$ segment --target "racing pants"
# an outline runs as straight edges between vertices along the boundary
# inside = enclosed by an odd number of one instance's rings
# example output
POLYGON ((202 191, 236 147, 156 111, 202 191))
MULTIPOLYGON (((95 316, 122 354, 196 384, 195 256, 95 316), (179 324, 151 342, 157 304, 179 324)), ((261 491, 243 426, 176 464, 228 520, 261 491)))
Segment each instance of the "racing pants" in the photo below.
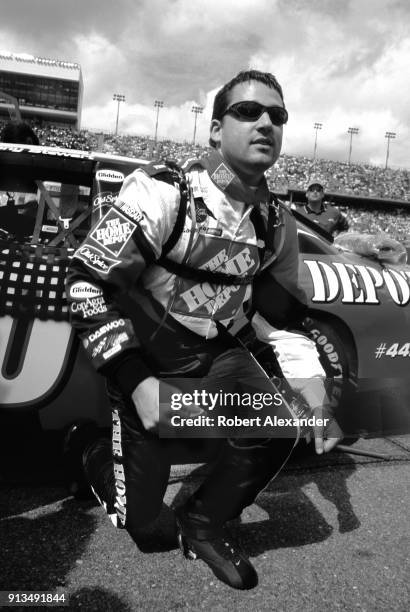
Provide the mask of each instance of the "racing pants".
MULTIPOLYGON (((112 441, 101 439, 94 443, 85 453, 85 472, 97 498, 104 507, 115 525, 128 530, 131 536, 140 528, 155 519, 160 512, 170 473, 170 460, 167 450, 167 440, 146 431, 142 425, 132 401, 124 397, 111 385, 109 391, 113 416, 112 441)), ((198 527, 218 528, 227 521, 239 516, 245 507, 252 504, 257 496, 286 463, 298 438, 298 430, 296 426, 286 433, 287 437, 246 439, 241 438, 221 440, 220 452, 208 476, 184 507, 198 527)), ((203 366, 195 365, 189 376, 200 377, 204 383, 231 377, 258 378, 261 388, 257 391, 276 392, 276 388, 250 353, 240 346, 230 348, 213 357, 204 377, 203 366)), ((290 418, 294 416, 285 404, 279 409, 271 407, 274 411, 281 410, 279 417, 290 418)), ((192 446, 192 438, 186 441, 192 446)), ((170 373, 175 377, 175 370, 170 373)))

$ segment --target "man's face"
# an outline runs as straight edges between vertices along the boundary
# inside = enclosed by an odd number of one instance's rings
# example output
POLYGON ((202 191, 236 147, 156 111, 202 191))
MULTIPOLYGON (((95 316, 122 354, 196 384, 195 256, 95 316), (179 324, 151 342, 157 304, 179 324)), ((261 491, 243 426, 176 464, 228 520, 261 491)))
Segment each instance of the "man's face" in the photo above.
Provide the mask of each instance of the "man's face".
POLYGON ((321 203, 324 197, 324 191, 322 186, 318 184, 319 185, 314 185, 310 186, 308 190, 306 192, 306 197, 308 201, 309 204, 321 203))
MULTIPOLYGON (((211 126, 211 137, 224 158, 241 179, 251 185, 258 184, 264 172, 275 163, 280 154, 282 142, 283 126, 277 126, 273 124, 266 110, 256 121, 246 121, 229 113, 223 116, 221 120, 213 120, 211 126)), ((283 107, 282 99, 277 91, 257 81, 251 81, 236 85, 230 92, 227 106, 243 101, 255 101, 265 106, 278 106, 283 107)))

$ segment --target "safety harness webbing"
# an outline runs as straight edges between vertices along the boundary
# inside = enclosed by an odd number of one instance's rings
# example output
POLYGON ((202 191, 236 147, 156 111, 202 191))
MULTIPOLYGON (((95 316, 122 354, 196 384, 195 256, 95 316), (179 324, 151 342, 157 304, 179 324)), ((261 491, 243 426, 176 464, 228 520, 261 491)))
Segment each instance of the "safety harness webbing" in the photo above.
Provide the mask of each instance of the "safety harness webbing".
POLYGON ((73 249, 65 247, 51 247, 47 245, 38 245, 18 244, 7 241, 0 241, 0 316, 9 315, 18 318, 22 316, 44 320, 51 319, 57 321, 68 320, 68 308, 65 291, 65 279, 68 265, 73 249))

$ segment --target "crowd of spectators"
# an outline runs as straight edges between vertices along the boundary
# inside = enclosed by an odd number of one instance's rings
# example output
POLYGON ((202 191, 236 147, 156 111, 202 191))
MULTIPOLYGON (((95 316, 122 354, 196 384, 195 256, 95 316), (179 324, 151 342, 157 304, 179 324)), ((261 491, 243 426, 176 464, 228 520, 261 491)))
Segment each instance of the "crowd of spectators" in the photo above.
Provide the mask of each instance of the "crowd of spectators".
POLYGON ((347 216, 350 231, 374 234, 384 233, 400 242, 406 247, 410 247, 410 211, 400 207, 388 210, 382 210, 378 208, 368 207, 356 207, 352 208, 346 207, 339 207, 342 212, 347 216))
MULTIPOLYGON (((364 164, 349 164, 345 162, 319 159, 314 161, 307 157, 282 154, 276 164, 268 173, 269 185, 277 191, 286 191, 289 187, 304 189, 312 175, 322 178, 328 192, 397 200, 410 201, 410 170, 385 168, 364 164)), ((155 143, 152 137, 136 135, 124 135, 100 134, 86 130, 77 131, 69 128, 50 125, 40 125, 32 123, 42 145, 84 150, 99 150, 103 152, 146 159, 156 159, 165 158, 176 159, 206 154, 210 147, 186 142, 178 142, 170 140, 162 140, 155 143)))
POLYGON ((283 154, 270 172, 270 178, 271 186, 278 190, 285 190, 289 187, 304 189, 309 181, 312 175, 320 177, 324 183, 327 192, 349 194, 359 196, 410 201, 410 170, 385 168, 364 164, 350 164, 346 162, 318 159, 314 162, 311 158, 283 154))
MULTIPOLYGON (((276 191, 285 193, 288 188, 304 189, 312 176, 320 177, 326 187, 326 192, 386 199, 398 200, 410 202, 410 171, 402 169, 387 169, 367 164, 349 164, 342 162, 318 159, 314 161, 307 157, 282 154, 276 164, 268 173, 269 186, 276 191)), ((187 142, 179 142, 171 140, 161 140, 156 143, 152 137, 137 135, 124 135, 102 134, 86 130, 77 131, 67 127, 31 123, 42 145, 89 151, 95 151, 145 159, 178 159, 206 155, 209 151, 209 147, 187 142)), ((375 233, 384 232, 404 243, 410 244, 410 212, 405 208, 390 208, 385 210, 355 207, 342 208, 348 218, 350 230, 375 233)))

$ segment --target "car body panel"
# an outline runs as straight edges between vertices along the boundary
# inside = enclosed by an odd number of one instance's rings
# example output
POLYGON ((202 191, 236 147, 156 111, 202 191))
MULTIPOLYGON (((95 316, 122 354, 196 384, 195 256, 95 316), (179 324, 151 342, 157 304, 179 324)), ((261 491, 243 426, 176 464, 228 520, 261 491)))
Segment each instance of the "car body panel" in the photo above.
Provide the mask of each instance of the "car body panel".
POLYGON ((375 389, 383 377, 406 377, 410 361, 405 358, 406 349, 402 350, 404 355, 384 356, 380 347, 386 346, 386 350, 395 343, 399 344, 398 351, 409 342, 408 353, 410 357, 410 268, 407 264, 393 265, 386 265, 356 254, 341 251, 331 245, 325 245, 324 253, 308 254, 307 250, 314 251, 318 237, 304 228, 299 230, 299 236, 302 232, 306 236, 302 242, 305 248, 300 257, 299 277, 301 285, 306 293, 311 314, 320 318, 321 314, 333 317, 349 329, 354 339, 358 360, 358 380, 372 379, 375 389), (309 238, 313 248, 309 249, 309 238))

